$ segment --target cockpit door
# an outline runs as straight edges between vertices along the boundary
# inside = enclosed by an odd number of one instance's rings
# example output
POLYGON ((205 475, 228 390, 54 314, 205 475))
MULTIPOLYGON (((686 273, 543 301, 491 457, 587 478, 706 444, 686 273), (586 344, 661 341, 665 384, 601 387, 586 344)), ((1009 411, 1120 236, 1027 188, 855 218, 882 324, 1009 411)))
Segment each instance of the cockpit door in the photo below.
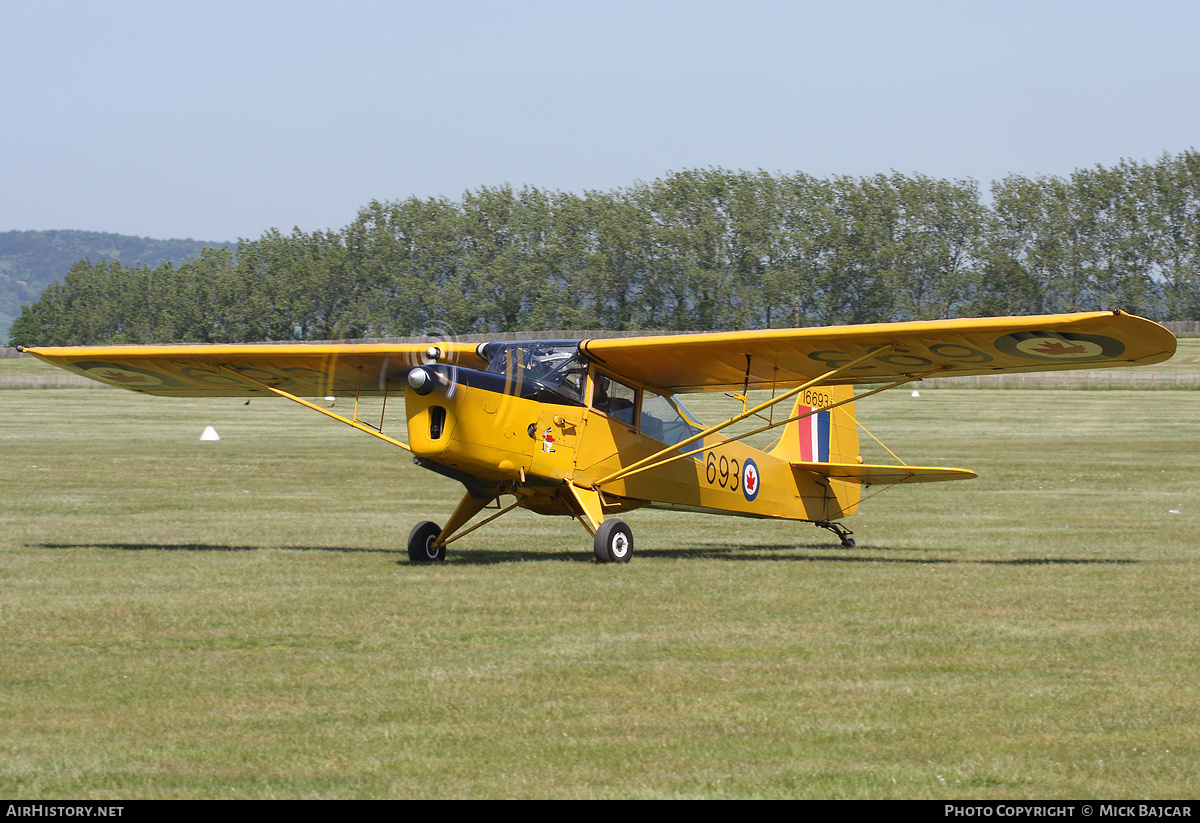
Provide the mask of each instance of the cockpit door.
POLYGON ((571 477, 574 473, 577 443, 583 426, 582 408, 569 407, 544 404, 540 407, 534 439, 534 447, 530 470, 536 476, 559 480, 571 477))

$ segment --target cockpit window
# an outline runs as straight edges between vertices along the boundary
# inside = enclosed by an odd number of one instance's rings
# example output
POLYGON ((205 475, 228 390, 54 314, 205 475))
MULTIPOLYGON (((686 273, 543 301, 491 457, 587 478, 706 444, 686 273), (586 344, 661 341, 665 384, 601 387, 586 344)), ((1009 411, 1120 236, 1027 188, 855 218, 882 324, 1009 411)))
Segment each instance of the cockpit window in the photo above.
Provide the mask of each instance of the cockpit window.
POLYGON ((637 389, 601 374, 597 373, 593 380, 592 406, 608 416, 633 427, 637 403, 637 389))
POLYGON ((701 426, 681 402, 675 398, 656 394, 650 391, 645 391, 642 398, 641 415, 641 433, 669 445, 676 444, 703 430, 701 426))
MULTIPOLYGON (((579 352, 578 343, 551 342, 547 343, 528 342, 507 345, 501 344, 489 344, 487 372, 504 376, 510 385, 520 386, 525 383, 535 383, 578 404, 583 404, 588 364, 579 352)), ((513 393, 521 394, 519 389, 513 393)))

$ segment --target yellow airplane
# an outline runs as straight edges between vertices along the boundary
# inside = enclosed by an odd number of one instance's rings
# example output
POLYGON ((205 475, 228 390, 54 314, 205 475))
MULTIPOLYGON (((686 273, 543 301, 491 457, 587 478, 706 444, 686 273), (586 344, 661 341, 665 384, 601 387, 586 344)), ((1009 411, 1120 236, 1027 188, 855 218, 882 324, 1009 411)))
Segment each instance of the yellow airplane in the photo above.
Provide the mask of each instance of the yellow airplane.
POLYGON ((588 530, 599 562, 628 562, 633 554, 633 532, 617 515, 642 507, 813 522, 853 547, 852 533, 838 521, 856 512, 862 486, 970 479, 977 475, 964 469, 863 464, 859 450, 854 401, 923 378, 1155 364, 1175 354, 1176 338, 1159 324, 1120 311, 612 339, 416 344, 294 344, 21 348, 45 361, 111 385, 153 395, 233 397, 282 396, 412 453, 417 465, 462 483, 466 492, 445 527, 426 521, 414 525, 407 543, 412 562, 442 562, 449 543, 515 508, 575 518, 588 530), (359 399, 404 394, 408 442, 390 436, 358 415, 359 399), (679 399, 680 393, 729 391, 742 402, 742 412, 716 425, 700 424, 679 399), (355 397, 354 412, 349 418, 302 398, 355 397), (747 436, 782 427, 779 443, 766 452, 745 444, 747 436), (733 438, 720 431, 753 416, 766 423, 733 438), (748 392, 770 390, 772 399, 750 406, 748 392), (791 412, 775 416, 774 406, 789 402, 791 412), (495 511, 472 526, 467 524, 487 508, 495 511), (874 387, 855 397, 858 385, 874 387))

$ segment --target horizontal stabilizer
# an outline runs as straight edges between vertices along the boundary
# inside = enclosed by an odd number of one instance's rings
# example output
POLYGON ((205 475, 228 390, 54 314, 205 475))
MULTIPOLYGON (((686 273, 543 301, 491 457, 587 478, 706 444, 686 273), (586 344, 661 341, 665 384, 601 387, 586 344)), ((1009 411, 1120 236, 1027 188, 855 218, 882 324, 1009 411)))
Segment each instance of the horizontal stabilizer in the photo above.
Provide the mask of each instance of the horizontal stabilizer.
POLYGON ((919 483, 971 479, 977 477, 976 473, 968 470, 953 468, 855 464, 822 463, 810 462, 791 462, 793 469, 814 473, 829 478, 865 485, 889 485, 905 483, 919 483))

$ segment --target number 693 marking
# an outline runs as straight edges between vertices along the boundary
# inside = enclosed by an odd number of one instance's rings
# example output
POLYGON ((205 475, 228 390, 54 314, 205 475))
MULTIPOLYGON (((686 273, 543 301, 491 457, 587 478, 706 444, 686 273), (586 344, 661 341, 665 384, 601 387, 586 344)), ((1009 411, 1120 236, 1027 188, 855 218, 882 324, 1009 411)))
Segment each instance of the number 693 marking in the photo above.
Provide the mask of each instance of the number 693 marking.
POLYGON ((706 459, 706 480, 711 485, 718 485, 722 488, 727 488, 732 491, 738 491, 739 489, 741 467, 736 459, 730 459, 723 455, 719 457, 712 452, 708 452, 706 459))

